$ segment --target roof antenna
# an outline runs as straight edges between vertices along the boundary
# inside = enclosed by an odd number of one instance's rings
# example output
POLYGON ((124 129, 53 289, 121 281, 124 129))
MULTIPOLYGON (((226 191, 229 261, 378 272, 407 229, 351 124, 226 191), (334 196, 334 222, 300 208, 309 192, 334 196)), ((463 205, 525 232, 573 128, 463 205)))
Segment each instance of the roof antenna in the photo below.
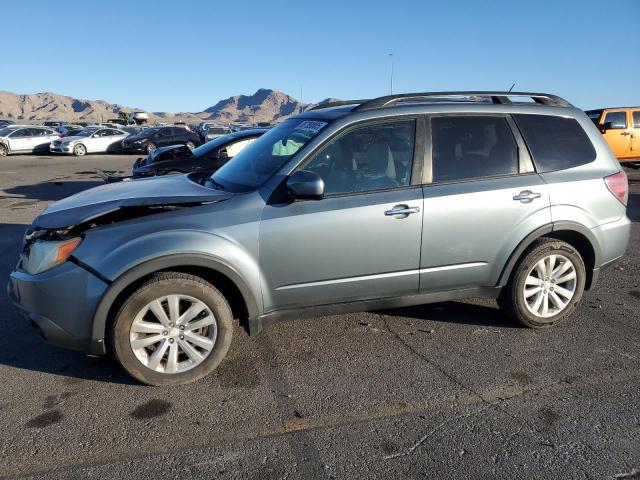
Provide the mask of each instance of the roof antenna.
POLYGON ((508 92, 511 92, 515 86, 516 84, 517 83, 513 83, 511 87, 509 88, 508 92))

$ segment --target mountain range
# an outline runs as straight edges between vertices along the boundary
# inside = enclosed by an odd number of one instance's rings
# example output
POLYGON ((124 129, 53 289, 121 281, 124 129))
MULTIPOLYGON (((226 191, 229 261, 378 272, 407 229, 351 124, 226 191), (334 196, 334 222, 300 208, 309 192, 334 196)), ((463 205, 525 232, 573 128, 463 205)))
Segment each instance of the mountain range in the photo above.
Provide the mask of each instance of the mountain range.
MULTIPOLYGON (((143 111, 142 109, 111 103, 101 100, 84 100, 49 92, 32 94, 18 94, 0 90, 0 119, 10 119, 17 123, 35 123, 47 120, 58 120, 70 122, 102 122, 112 118, 117 118, 119 112, 143 111)), ((177 113, 165 112, 148 112, 150 123, 183 121, 189 123, 197 123, 205 120, 221 124, 236 122, 246 123, 263 122, 275 123, 288 117, 299 113, 312 104, 306 104, 280 91, 261 88, 252 95, 236 95, 220 101, 200 112, 181 112, 177 113)))

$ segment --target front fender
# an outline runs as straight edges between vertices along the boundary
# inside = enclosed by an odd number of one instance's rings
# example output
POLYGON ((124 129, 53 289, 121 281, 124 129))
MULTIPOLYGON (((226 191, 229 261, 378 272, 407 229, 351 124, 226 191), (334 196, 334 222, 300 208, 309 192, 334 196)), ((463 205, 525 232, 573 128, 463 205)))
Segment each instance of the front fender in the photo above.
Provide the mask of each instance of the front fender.
POLYGON ((94 343, 103 341, 109 313, 114 301, 123 290, 136 281, 156 271, 188 267, 203 267, 224 275, 232 281, 241 293, 248 310, 249 318, 255 318, 261 314, 261 305, 260 270, 255 256, 251 253, 252 249, 242 245, 230 238, 204 231, 182 229, 151 233, 131 238, 119 245, 102 246, 99 237, 95 243, 89 237, 74 256, 83 266, 94 271, 110 284, 100 301, 94 316, 92 332, 94 343), (96 252, 108 252, 101 256, 96 256, 96 252))

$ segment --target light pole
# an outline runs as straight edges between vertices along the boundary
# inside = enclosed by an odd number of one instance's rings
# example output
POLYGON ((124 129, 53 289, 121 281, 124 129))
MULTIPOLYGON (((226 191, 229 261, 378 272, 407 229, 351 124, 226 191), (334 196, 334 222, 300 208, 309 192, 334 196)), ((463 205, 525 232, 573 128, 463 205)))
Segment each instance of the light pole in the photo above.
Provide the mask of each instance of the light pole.
POLYGON ((393 53, 389 53, 390 61, 390 94, 393 95, 393 82, 394 70, 394 66, 393 53))

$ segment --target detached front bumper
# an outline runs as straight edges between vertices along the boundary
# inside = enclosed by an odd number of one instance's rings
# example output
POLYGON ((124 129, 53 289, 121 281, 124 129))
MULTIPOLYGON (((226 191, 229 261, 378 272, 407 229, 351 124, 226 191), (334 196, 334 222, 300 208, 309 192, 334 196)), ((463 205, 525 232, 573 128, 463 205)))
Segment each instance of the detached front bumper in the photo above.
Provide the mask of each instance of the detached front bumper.
POLYGON ((32 275, 18 269, 11 273, 7 288, 9 297, 14 304, 20 316, 29 321, 44 340, 53 345, 92 354, 105 354, 104 340, 92 338, 93 317, 98 304, 108 285, 86 270, 72 262, 69 261, 51 270, 37 275, 32 275))

